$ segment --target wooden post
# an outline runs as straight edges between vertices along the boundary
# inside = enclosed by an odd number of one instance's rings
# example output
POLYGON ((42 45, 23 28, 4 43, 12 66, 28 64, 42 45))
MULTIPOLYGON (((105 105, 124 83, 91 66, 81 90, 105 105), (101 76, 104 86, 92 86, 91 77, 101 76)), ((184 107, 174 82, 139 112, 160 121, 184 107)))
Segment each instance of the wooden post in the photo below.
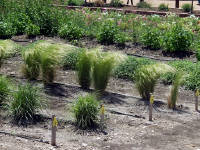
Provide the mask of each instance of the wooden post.
POLYGON ((52 146, 56 146, 56 132, 58 123, 56 119, 55 115, 52 115, 52 131, 51 140, 51 144, 52 146))
POLYGON ((192 14, 193 12, 193 1, 195 0, 192 0, 191 11, 192 14))
POLYGON ((179 8, 179 0, 176 0, 175 4, 175 8, 179 8))
POLYGON ((152 93, 150 96, 149 109, 149 121, 152 121, 152 115, 153 107, 154 97, 152 93))
POLYGON ((105 109, 103 104, 101 104, 100 115, 100 121, 101 127, 103 130, 104 122, 105 109))
POLYGON ((197 88, 195 91, 195 110, 198 111, 198 102, 199 90, 197 88))

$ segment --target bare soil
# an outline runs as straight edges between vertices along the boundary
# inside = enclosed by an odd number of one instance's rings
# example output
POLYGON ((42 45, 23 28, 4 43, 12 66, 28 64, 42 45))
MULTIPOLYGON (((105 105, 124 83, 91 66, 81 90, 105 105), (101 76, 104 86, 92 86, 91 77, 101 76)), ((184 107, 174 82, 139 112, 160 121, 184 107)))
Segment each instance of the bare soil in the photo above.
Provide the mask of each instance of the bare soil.
MULTIPOLYGON (((194 95, 192 91, 187 91, 181 88, 180 90, 177 110, 171 110, 167 108, 167 95, 169 91, 169 87, 159 83, 157 84, 155 92, 155 99, 153 113, 153 122, 148 121, 148 102, 141 100, 133 82, 119 79, 111 78, 105 93, 100 101, 105 104, 106 114, 106 127, 102 132, 100 129, 84 130, 77 129, 74 123, 73 115, 71 112, 71 106, 78 96, 83 95, 89 92, 93 92, 93 89, 86 91, 81 89, 78 84, 76 79, 76 75, 75 71, 65 70, 58 68, 55 83, 50 86, 44 86, 40 80, 31 82, 35 86, 41 87, 41 93, 48 103, 48 107, 41 111, 42 119, 35 124, 31 124, 27 126, 19 126, 12 124, 10 118, 5 115, 7 114, 3 109, 0 113, 0 150, 52 150, 56 149, 61 150, 148 150, 154 149, 165 150, 196 150, 200 149, 200 123, 200 113, 194 111, 194 95), (51 115, 55 114, 59 122, 57 133, 57 147, 50 146, 51 124, 51 115)), ((23 76, 20 71, 23 63, 20 55, 5 60, 5 61, 0 71, 0 73, 9 77, 15 84, 21 84, 28 82, 23 76)))

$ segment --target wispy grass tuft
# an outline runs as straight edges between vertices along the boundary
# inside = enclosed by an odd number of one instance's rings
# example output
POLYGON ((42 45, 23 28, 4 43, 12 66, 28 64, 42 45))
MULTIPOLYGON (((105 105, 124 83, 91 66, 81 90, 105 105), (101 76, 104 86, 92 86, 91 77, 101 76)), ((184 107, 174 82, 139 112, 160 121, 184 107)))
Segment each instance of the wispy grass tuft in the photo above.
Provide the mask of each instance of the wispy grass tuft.
POLYGON ((2 106, 8 102, 8 97, 11 91, 11 84, 9 80, 5 77, 4 76, 0 76, 0 106, 2 106))

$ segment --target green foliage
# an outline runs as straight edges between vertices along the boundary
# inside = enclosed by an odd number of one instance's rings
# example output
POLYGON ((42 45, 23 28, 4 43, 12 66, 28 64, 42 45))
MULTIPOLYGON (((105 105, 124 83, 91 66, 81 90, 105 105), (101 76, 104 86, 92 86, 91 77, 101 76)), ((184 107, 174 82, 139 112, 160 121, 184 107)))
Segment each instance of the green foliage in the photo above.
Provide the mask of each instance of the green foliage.
POLYGON ((167 5, 163 3, 159 5, 158 10, 161 11, 169 11, 168 5, 167 5))
POLYGON ((9 95, 11 91, 9 90, 11 90, 10 87, 10 82, 6 77, 2 76, 0 76, 0 106, 6 103, 7 103, 7 101, 8 95, 9 95))
POLYGON ((159 79, 161 75, 167 72, 169 72, 173 71, 173 68, 168 65, 159 63, 158 64, 148 65, 142 67, 138 69, 135 75, 136 87, 137 88, 140 95, 144 100, 149 100, 150 96, 151 95, 149 94, 154 92, 154 89, 158 79, 159 79))
POLYGON ((69 23, 65 25, 60 28, 59 32, 59 36, 63 38, 68 39, 70 41, 74 40, 78 40, 83 37, 83 33, 84 33, 82 29, 78 26, 72 23, 69 23))
POLYGON ((106 21, 103 25, 100 31, 97 36, 97 39, 100 43, 110 45, 108 44, 113 44, 115 39, 115 37, 118 33, 118 29, 119 30, 115 23, 112 21, 106 21))
POLYGON ((80 96, 76 102, 73 107, 73 112, 76 120, 77 126, 83 129, 90 128, 88 127, 93 127, 96 123, 98 119, 97 117, 98 115, 99 109, 98 111, 99 104, 94 95, 87 95, 85 96, 80 96))
POLYGON ((28 50, 23 53, 24 65, 22 69, 23 69, 22 71, 25 76, 29 79, 33 80, 37 79, 40 74, 40 68, 41 58, 40 51, 38 50, 28 50))
POLYGON ((109 6, 114 7, 122 7, 123 6, 123 2, 120 0, 111 0, 110 4, 109 5, 109 6))
POLYGON ((127 37, 125 33, 121 32, 122 33, 119 33, 115 35, 115 40, 114 38, 115 43, 119 46, 125 46, 125 42, 127 41, 127 37))
POLYGON ((142 58, 138 58, 131 56, 128 57, 128 58, 117 66, 114 71, 114 76, 118 78, 133 80, 134 80, 135 74, 137 69, 141 67, 142 65, 153 64, 154 62, 148 59, 142 58))
POLYGON ((92 62, 91 57, 85 49, 81 54, 77 64, 78 78, 79 84, 80 84, 82 88, 86 89, 90 89, 89 88, 91 84, 91 74, 92 62))
POLYGON ((1 53, 0 56, 1 58, 5 58, 10 57, 14 55, 21 50, 21 47, 17 44, 11 40, 0 40, 0 49, 1 53))
POLYGON ((14 28, 13 27, 11 23, 9 22, 4 22, 0 21, 0 38, 3 39, 11 38, 12 36, 16 34, 16 29, 14 28))
POLYGON ((137 7, 140 8, 151 8, 151 5, 149 3, 145 2, 139 2, 138 4, 137 2, 137 7))
POLYGON ((191 12, 191 4, 183 4, 182 7, 183 11, 186 12, 191 12))
POLYGON ((163 48, 167 51, 171 52, 180 51, 184 51, 189 50, 191 45, 192 45, 193 41, 193 33, 187 29, 181 24, 177 23, 179 24, 172 24, 169 30, 166 30, 165 33, 163 37, 163 48))
POLYGON ((17 91, 13 93, 12 100, 9 106, 10 110, 10 112, 15 122, 16 121, 18 123, 24 123, 24 121, 28 121, 33 120, 35 115, 36 115, 37 111, 39 111, 42 107, 43 106, 40 95, 39 94, 39 89, 29 84, 25 85, 23 85, 19 86, 17 91))
POLYGON ((74 6, 81 6, 85 3, 84 2, 83 0, 68 0, 67 3, 67 5, 74 6))
POLYGON ((196 52, 196 57, 199 62, 200 60, 200 48, 198 48, 196 52))
POLYGON ((30 24, 26 27, 25 32, 28 36, 28 37, 33 38, 31 37, 35 37, 35 36, 40 34, 40 30, 39 26, 32 24, 30 24))
POLYGON ((151 49, 159 49, 161 47, 160 40, 161 31, 157 28, 149 25, 146 25, 142 28, 144 29, 141 35, 140 34, 141 43, 145 46, 151 49))

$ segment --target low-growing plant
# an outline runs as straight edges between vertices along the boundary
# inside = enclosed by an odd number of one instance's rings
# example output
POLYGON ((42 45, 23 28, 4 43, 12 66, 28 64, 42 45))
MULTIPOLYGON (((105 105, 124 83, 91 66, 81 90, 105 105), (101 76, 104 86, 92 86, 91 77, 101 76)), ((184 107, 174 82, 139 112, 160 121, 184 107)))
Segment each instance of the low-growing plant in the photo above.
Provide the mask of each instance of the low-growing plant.
POLYGON ((15 122, 21 124, 28 122, 26 121, 30 121, 34 120, 34 118, 37 112, 42 109, 43 103, 39 93, 39 89, 29 84, 25 84, 27 85, 19 85, 17 91, 14 92, 12 96, 12 100, 10 104, 9 105, 9 109, 11 114, 15 122))
POLYGON ((1 106, 6 103, 7 103, 8 98, 8 94, 9 95, 11 90, 10 87, 10 82, 6 77, 2 76, 0 76, 0 106, 1 106))
POLYGON ((85 49, 80 55, 77 65, 78 77, 79 84, 80 84, 82 88, 86 89, 90 89, 89 88, 91 84, 91 73, 92 65, 92 61, 91 57, 85 49))
POLYGON ((200 48, 198 48, 196 52, 196 57, 199 62, 200 60, 200 48))
POLYGON ((151 65, 146 65, 138 69, 135 75, 135 77, 136 87, 141 97, 145 100, 149 100, 150 98, 150 93, 153 93, 154 91, 154 89, 158 79, 159 79, 161 75, 167 72, 169 72, 173 71, 173 68, 168 65, 159 63, 151 65))
POLYGON ((159 49, 161 47, 160 40, 160 36, 161 32, 158 28, 147 25, 144 26, 144 31, 141 33, 140 38, 141 43, 145 46, 151 49, 159 49))
POLYGON ((84 3, 84 1, 82 0, 68 0, 67 3, 69 6, 82 6, 84 3))
POLYGON ((122 7, 123 6, 123 2, 120 0, 111 0, 110 4, 108 4, 112 7, 122 7))
POLYGON ((78 26, 72 23, 69 23, 65 25, 60 28, 59 32, 59 36, 62 38, 64 38, 70 41, 74 40, 78 40, 83 37, 83 30, 78 26))
POLYGON ((29 38, 32 38, 40 34, 40 30, 39 26, 33 24, 29 24, 25 29, 25 33, 27 34, 29 38))
POLYGON ((7 39, 12 37, 12 36, 16 34, 16 30, 12 25, 12 24, 8 22, 4 22, 0 21, 0 39, 7 39))
POLYGON ((125 33, 121 32, 122 33, 119 33, 115 35, 115 39, 114 40, 117 45, 122 47, 125 46, 125 42, 127 41, 127 37, 125 33))
POLYGON ((98 119, 97 115, 98 117, 99 108, 98 110, 99 105, 98 101, 97 101, 95 96, 93 95, 87 95, 85 96, 80 96, 76 102, 75 103, 73 107, 73 111, 75 118, 77 126, 83 129, 90 128, 90 127, 94 127, 96 124, 98 119))
POLYGON ((149 3, 145 2, 139 2, 138 4, 137 2, 137 7, 140 8, 151 8, 151 5, 149 3))
POLYGON ((191 12, 191 4, 183 4, 182 7, 183 11, 186 12, 191 12))
POLYGON ((168 5, 167 5, 163 3, 159 5, 158 10, 163 11, 169 11, 168 5))
POLYGON ((163 40, 162 45, 165 50, 171 52, 181 51, 185 51, 189 50, 191 45, 192 45, 193 41, 193 33, 184 27, 183 26, 182 24, 178 23, 176 24, 172 24, 169 30, 166 30, 164 36, 163 35, 163 40))
POLYGON ((114 22, 109 20, 109 21, 104 22, 104 23, 100 31, 97 36, 98 41, 103 44, 108 44, 106 45, 112 44, 114 43, 115 37, 118 33, 118 29, 119 30, 115 23, 114 22))

